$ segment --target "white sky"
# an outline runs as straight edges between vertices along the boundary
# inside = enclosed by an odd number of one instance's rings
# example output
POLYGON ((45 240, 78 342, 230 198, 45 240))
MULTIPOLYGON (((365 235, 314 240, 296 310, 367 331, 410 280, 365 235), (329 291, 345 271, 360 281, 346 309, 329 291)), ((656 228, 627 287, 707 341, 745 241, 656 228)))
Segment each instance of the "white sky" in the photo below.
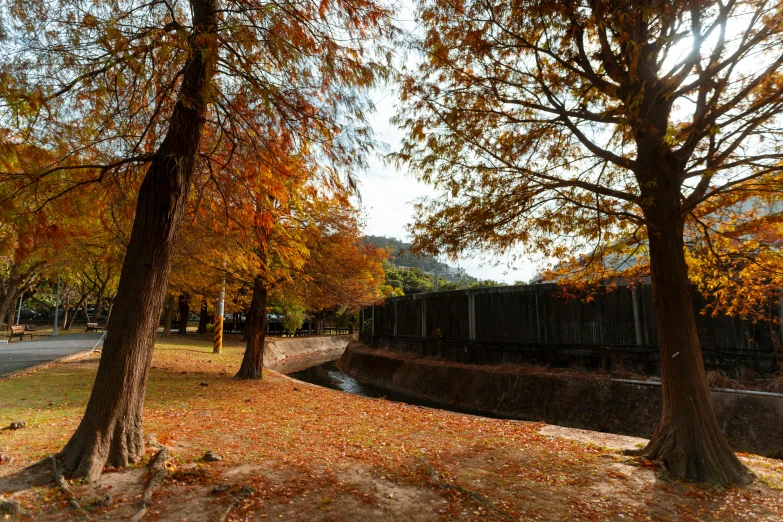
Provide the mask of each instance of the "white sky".
MULTIPOLYGON (((401 172, 393 166, 385 164, 380 155, 370 158, 368 171, 360 173, 361 208, 366 218, 365 234, 392 237, 407 242, 412 238, 405 227, 412 221, 414 201, 426 195, 433 196, 433 188, 418 181, 415 173, 401 172)), ((516 263, 510 268, 508 261, 491 255, 461 258, 458 263, 443 258, 441 261, 464 268, 469 275, 482 279, 490 279, 511 284, 518 280, 530 280, 535 273, 535 266, 529 261, 516 263)), ((399 101, 395 85, 391 84, 377 90, 372 97, 377 111, 369 116, 377 141, 387 146, 389 152, 398 150, 404 132, 389 123, 390 118, 396 113, 399 101)), ((415 18, 413 2, 409 0, 392 0, 398 9, 397 22, 404 32, 414 33, 419 27, 415 18)), ((399 49, 398 61, 404 59, 403 49, 399 49)), ((409 62, 415 61, 415 57, 408 56, 409 62)), ((407 63, 410 68, 414 63, 407 63)))
MULTIPOLYGON (((411 238, 405 226, 412 221, 414 200, 427 195, 432 195, 433 189, 419 181, 413 173, 398 171, 394 166, 385 164, 377 154, 376 157, 370 158, 368 170, 360 174, 360 190, 362 201, 360 206, 366 218, 365 234, 392 237, 408 242, 411 238)), ((529 261, 516 263, 510 268, 506 260, 493 256, 486 255, 478 257, 461 259, 458 264, 445 258, 441 260, 452 266, 457 264, 470 275, 482 279, 490 279, 511 284, 518 280, 530 280, 535 272, 535 266, 529 261)), ((375 93, 374 99, 377 109, 376 113, 371 115, 370 119, 378 141, 386 144, 389 151, 397 151, 404 133, 388 122, 395 113, 398 100, 393 84, 375 93)))
MULTIPOLYGON (((424 196, 434 196, 433 188, 418 182, 414 173, 399 172, 393 166, 387 165, 378 157, 370 158, 368 171, 360 174, 361 206, 366 218, 366 234, 391 237, 406 241, 411 241, 405 226, 412 221, 414 201, 424 196)), ((475 258, 465 258, 456 263, 444 258, 440 260, 452 266, 456 264, 475 277, 511 283, 517 280, 530 280, 537 271, 531 256, 517 255, 521 259, 512 265, 507 260, 486 254, 475 258)), ((393 84, 377 91, 373 97, 377 111, 369 117, 378 141, 387 144, 389 152, 399 150, 400 140, 404 133, 389 123, 389 119, 394 115, 399 101, 393 84)), ((398 9, 397 22, 404 32, 413 33, 419 29, 412 0, 390 0, 398 9)), ((736 38, 738 30, 731 27, 745 27, 750 11, 738 14, 729 24, 728 34, 736 38)), ((680 53, 676 49, 671 52, 671 60, 679 62, 692 46, 690 40, 686 39, 679 43, 680 53)), ((757 67, 765 67, 769 61, 778 58, 776 53, 767 53, 759 57, 762 63, 757 67)), ((707 50, 719 40, 717 30, 704 45, 707 50)), ((405 60, 401 42, 397 62, 405 60)), ((417 57, 412 52, 408 64, 411 69, 417 57)), ((688 108, 679 107, 686 115, 690 114, 688 108)))

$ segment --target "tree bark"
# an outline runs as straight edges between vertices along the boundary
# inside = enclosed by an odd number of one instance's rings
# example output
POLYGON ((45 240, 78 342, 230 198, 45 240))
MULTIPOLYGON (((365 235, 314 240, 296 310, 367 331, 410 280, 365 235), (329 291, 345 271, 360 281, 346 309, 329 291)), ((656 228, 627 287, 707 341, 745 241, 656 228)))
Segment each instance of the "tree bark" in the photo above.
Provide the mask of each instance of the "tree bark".
MULTIPOLYGON (((70 330, 74 322, 78 315, 79 310, 81 310, 86 300, 88 294, 83 294, 80 299, 75 308, 73 315, 68 319, 64 324, 63 330, 70 330)), ((85 314, 86 316, 86 309, 85 314)))
POLYGON ((65 331, 65 325, 68 323, 70 306, 70 293, 66 293, 64 305, 64 311, 62 319, 62 325, 60 328, 65 331))
POLYGON ((174 296, 170 293, 167 299, 166 312, 163 335, 164 338, 168 338, 170 337, 173 318, 174 312, 174 296))
POLYGON ((17 263, 12 263, 8 278, 0 282, 0 288, 3 292, 2 296, 0 296, 0 323, 4 322, 9 325, 14 324, 12 318, 10 321, 7 317, 9 309, 15 301, 22 278, 19 273, 19 268, 17 263))
POLYGON ((179 322, 178 335, 183 336, 187 335, 187 328, 190 309, 189 304, 189 296, 184 293, 180 295, 179 302, 179 322))
POLYGON ((100 317, 101 308, 106 285, 104 282, 99 289, 96 298, 95 306, 93 316, 90 318, 88 313, 88 319, 91 322, 98 322, 100 317))
POLYGON ((263 277, 259 275, 255 277, 253 294, 250 311, 246 323, 245 331, 247 338, 246 348, 240 369, 234 378, 241 379, 262 379, 264 344, 267 319, 266 310, 268 298, 268 290, 265 285, 263 277))
POLYGON ((325 318, 321 316, 316 315, 315 320, 315 334, 318 335, 323 335, 325 318))
POLYGON ((105 324, 108 325, 109 320, 110 320, 114 304, 114 300, 112 299, 109 303, 106 320, 105 324))
POLYGON ((248 334, 250 321, 250 316, 251 310, 249 307, 245 312, 245 319, 243 329, 243 336, 241 340, 241 342, 247 342, 249 338, 248 334))
POLYGON ((10 325, 16 325, 16 313, 18 300, 16 294, 13 300, 12 299, 9 307, 7 313, 7 317, 6 322, 10 325))
POLYGON ((208 312, 207 303, 204 299, 201 303, 199 322, 197 330, 197 333, 207 333, 207 325, 209 321, 209 316, 208 312))
POLYGON ((648 445, 638 453, 650 459, 662 461, 669 472, 678 477, 719 484, 748 483, 752 477, 733 452, 721 431, 714 412, 696 326, 683 242, 683 220, 658 217, 648 227, 652 286, 659 340, 663 405, 662 418, 648 445))
POLYGON ((11 302, 15 296, 15 292, 13 292, 13 296, 9 295, 12 293, 8 292, 3 301, 8 301, 6 302, 0 303, 0 323, 4 323, 10 325, 14 323, 7 321, 7 314, 10 307, 11 302))
POLYGON ((29 289, 31 278, 37 269, 46 262, 40 261, 31 264, 22 271, 20 262, 12 262, 7 278, 0 278, 0 323, 6 321, 6 315, 8 315, 8 324, 14 324, 15 318, 14 313, 9 313, 9 308, 13 307, 15 313, 17 299, 29 289))
POLYGON ((107 463, 116 467, 124 467, 144 456, 142 411, 154 340, 168 283, 175 241, 187 199, 206 114, 208 91, 216 54, 217 0, 191 0, 193 27, 189 40, 191 51, 184 66, 178 100, 173 108, 168 131, 151 163, 140 188, 134 222, 123 265, 116 298, 115 311, 111 318, 94 386, 82 421, 70 440, 59 454, 65 461, 64 466, 75 475, 96 480, 107 463))

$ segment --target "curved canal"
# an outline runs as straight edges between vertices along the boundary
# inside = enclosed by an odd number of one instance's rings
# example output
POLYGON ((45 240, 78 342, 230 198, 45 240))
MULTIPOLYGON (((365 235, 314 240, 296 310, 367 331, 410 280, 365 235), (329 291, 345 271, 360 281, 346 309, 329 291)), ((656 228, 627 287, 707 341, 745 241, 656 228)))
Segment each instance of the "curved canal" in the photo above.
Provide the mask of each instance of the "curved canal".
POLYGON ((381 398, 392 401, 474 415, 491 416, 486 414, 454 407, 420 399, 386 389, 358 380, 350 375, 343 372, 337 367, 337 360, 332 360, 287 374, 288 376, 301 381, 344 392, 372 398, 381 398))

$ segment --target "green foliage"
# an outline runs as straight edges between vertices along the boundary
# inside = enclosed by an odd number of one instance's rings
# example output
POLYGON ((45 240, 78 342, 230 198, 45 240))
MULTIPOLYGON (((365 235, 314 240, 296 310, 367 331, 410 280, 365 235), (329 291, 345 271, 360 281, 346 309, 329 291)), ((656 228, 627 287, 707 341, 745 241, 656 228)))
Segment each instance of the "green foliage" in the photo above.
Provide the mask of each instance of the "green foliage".
POLYGON ((346 308, 333 313, 329 318, 337 328, 347 328, 352 325, 357 325, 359 322, 359 310, 346 308))
POLYGON ((404 291, 398 287, 393 287, 390 285, 382 285, 381 292, 384 297, 399 297, 405 295, 404 291))
POLYGON ((483 280, 473 283, 469 284, 466 288, 484 288, 495 287, 508 286, 504 283, 498 282, 493 280, 487 279, 488 280, 483 280))
POLYGON ((421 269, 415 268, 399 269, 387 261, 383 264, 386 274, 384 285, 388 285, 396 289, 401 288, 404 295, 408 295, 434 291, 434 279, 432 275, 424 273, 421 269))
POLYGON ((289 335, 294 335, 302 326, 306 317, 306 311, 304 307, 294 302, 284 302, 281 307, 282 315, 283 313, 282 326, 289 335))
POLYGON ((411 244, 396 239, 383 236, 366 236, 365 241, 379 248, 387 249, 390 253, 389 262, 398 267, 402 267, 417 268, 423 271, 433 272, 437 269, 444 270, 448 265, 440 262, 431 256, 414 254, 411 250, 411 244))
MULTIPOLYGON (((384 297, 393 297, 434 291, 434 274, 428 274, 417 268, 410 268, 400 269, 388 261, 383 264, 386 275, 382 289, 384 297)), ((438 291, 446 291, 473 288, 478 288, 504 286, 506 284, 491 280, 478 280, 473 278, 469 281, 454 282, 439 276, 438 281, 438 291)))
MULTIPOLYGON (((386 249, 389 253, 388 262, 397 269, 418 269, 422 272, 431 274, 437 271, 444 274, 450 266, 429 255, 423 254, 414 254, 411 243, 405 243, 396 239, 382 236, 366 236, 365 241, 379 248, 386 249)), ((465 288, 465 283, 471 284, 479 281, 474 277, 464 274, 461 282, 453 285, 446 279, 441 277, 439 281, 441 288, 444 283, 448 289, 465 288)), ((395 288, 401 286, 387 282, 395 288)), ((434 282, 434 277, 430 275, 430 279, 434 282)), ((417 289, 423 287, 414 285, 417 289)))

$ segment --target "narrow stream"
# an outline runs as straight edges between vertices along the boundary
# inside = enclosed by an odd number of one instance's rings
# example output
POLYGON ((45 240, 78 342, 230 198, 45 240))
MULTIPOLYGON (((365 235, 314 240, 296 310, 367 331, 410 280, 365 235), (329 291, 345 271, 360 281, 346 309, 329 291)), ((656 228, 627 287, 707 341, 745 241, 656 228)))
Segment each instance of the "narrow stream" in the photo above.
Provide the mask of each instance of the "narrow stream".
POLYGON ((312 366, 305 369, 289 373, 288 376, 301 381, 344 392, 372 398, 382 398, 392 401, 468 414, 487 416, 487 414, 458 408, 420 399, 385 389, 359 380, 339 370, 336 359, 312 366))

